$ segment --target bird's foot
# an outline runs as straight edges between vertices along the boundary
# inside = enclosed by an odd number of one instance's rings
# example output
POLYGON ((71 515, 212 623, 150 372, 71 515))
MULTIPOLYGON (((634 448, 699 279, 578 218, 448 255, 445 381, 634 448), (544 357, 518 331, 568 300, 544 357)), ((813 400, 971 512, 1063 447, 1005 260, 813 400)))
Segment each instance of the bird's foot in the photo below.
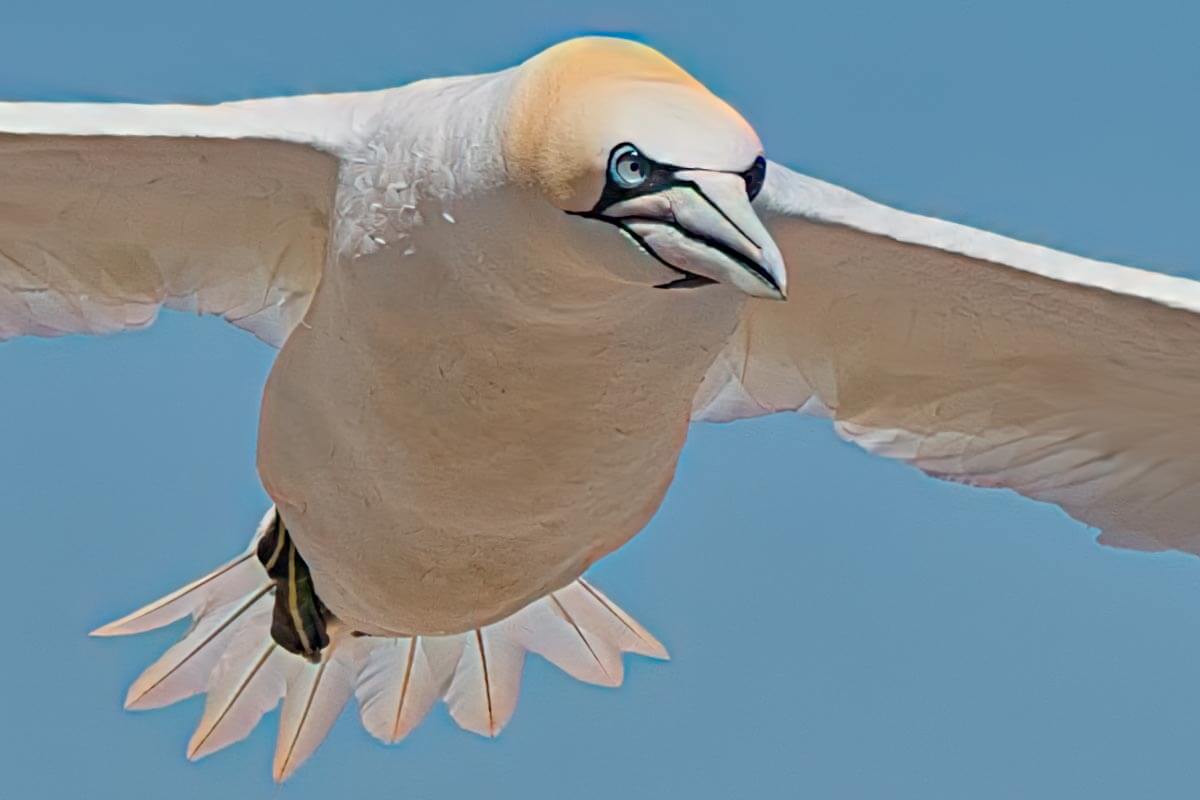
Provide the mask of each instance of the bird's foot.
POLYGON ((257 556, 275 585, 273 614, 270 630, 271 638, 285 650, 300 655, 314 663, 320 662, 322 651, 330 644, 326 628, 330 613, 315 592, 310 572, 305 561, 298 551, 277 509, 274 516, 257 545, 257 556))

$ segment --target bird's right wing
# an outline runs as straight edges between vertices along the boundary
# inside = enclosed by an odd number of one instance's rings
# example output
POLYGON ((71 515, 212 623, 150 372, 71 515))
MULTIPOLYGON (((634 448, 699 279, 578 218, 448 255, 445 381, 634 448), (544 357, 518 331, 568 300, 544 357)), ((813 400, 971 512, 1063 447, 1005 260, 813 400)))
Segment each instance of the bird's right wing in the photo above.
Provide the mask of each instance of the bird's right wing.
POLYGON ((1200 282, 1098 262, 951 223, 892 209, 835 186, 772 165, 757 207, 788 262, 790 293, 788 302, 749 301, 737 334, 707 378, 694 415, 699 419, 723 420, 807 407, 829 414, 840 434, 877 454, 902 459, 936 476, 977 486, 1006 488, 1058 505, 1078 519, 1102 529, 1104 542, 1147 549, 1175 548, 1200 554, 1200 282))
POLYGON ((210 106, 157 106, 97 104, 0 103, 0 337, 111 332, 150 324, 161 306, 220 316, 273 344, 280 345, 305 310, 325 266, 339 165, 337 146, 347 138, 359 95, 329 95, 251 101, 210 106))

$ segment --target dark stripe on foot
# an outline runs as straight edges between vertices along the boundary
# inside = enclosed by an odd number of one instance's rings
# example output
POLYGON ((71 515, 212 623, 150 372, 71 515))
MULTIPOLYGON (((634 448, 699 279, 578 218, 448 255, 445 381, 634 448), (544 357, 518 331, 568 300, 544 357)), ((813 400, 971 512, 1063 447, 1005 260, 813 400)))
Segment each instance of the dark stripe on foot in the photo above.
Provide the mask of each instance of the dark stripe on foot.
POLYGON ((300 655, 315 663, 320 660, 320 653, 329 643, 326 627, 328 610, 316 595, 310 572, 305 561, 295 546, 278 512, 276 512, 273 522, 258 543, 257 556, 276 586, 271 631, 272 639, 287 651, 300 655))

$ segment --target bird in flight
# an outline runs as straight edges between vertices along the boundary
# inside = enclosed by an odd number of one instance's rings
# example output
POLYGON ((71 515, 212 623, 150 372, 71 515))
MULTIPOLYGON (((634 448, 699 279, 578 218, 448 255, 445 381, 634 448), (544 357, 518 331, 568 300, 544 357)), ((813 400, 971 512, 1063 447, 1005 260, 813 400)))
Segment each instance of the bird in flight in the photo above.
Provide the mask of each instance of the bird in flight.
POLYGON ((150 325, 162 307, 220 316, 280 349, 262 396, 257 468, 272 503, 244 553, 192 583, 94 633, 135 634, 191 616, 194 624, 129 690, 127 706, 147 709, 205 692, 205 709, 187 752, 197 759, 243 738, 282 701, 273 775, 283 781, 313 752, 353 696, 366 729, 388 743, 404 738, 440 699, 460 727, 494 737, 513 715, 526 653, 537 653, 584 682, 619 685, 624 652, 666 658, 663 645, 582 574, 641 530, 662 502, 690 424, 796 410, 828 417, 842 438, 945 479, 1013 491, 1060 506, 1115 546, 1200 553, 1200 283, 1092 260, 887 207, 767 160, 753 127, 666 56, 628 40, 586 38, 567 41, 501 73, 430 80, 384 91, 254 100, 212 106, 0 103, 0 338, 107 333, 150 325))

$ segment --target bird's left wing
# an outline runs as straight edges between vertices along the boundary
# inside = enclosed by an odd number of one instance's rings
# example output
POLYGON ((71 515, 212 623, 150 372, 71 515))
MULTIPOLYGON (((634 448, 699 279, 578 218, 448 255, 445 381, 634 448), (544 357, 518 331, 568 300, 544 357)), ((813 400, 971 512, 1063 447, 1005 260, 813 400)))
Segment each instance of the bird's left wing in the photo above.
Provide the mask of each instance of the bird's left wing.
POLYGON ((891 209, 839 188, 772 164, 757 206, 788 262, 790 299, 785 302, 750 300, 738 331, 702 385, 693 416, 698 419, 725 420, 805 407, 831 415, 840 434, 876 453, 903 459, 938 477, 986 487, 1007 487, 1030 497, 1056 503, 1074 517, 1101 529, 1104 542, 1143 549, 1175 548, 1200 554, 1200 283, 1081 258, 958 225, 891 209))
POLYGON ((222 316, 273 344, 280 344, 305 310, 324 268, 338 168, 337 147, 350 133, 350 122, 360 101, 357 95, 327 95, 239 102, 210 106, 95 104, 0 103, 0 337, 109 332, 149 324, 162 306, 222 316))

